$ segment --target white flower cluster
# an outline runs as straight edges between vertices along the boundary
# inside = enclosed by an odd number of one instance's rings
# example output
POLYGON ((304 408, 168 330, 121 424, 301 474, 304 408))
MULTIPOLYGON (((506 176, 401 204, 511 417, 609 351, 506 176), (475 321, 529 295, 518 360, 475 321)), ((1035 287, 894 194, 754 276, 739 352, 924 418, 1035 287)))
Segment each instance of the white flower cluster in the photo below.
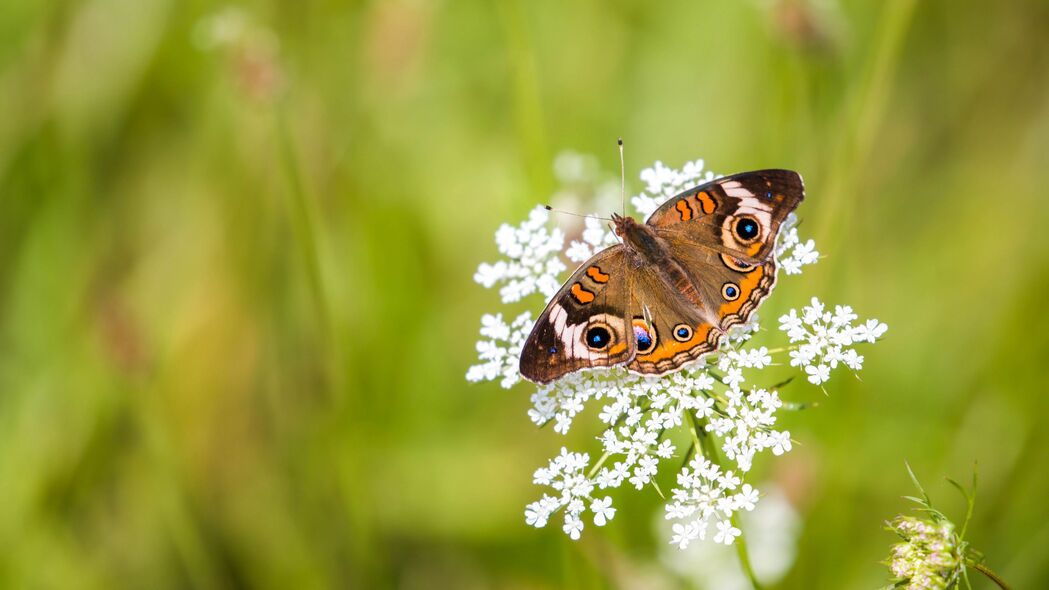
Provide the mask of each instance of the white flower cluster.
POLYGON ((771 449, 774 455, 780 455, 791 450, 792 446, 789 431, 777 431, 771 428, 776 422, 776 412, 782 405, 777 392, 758 389, 745 391, 733 386, 724 393, 727 401, 722 414, 711 418, 707 426, 707 430, 722 438, 722 448, 728 458, 735 461, 738 468, 745 472, 750 470, 754 456, 762 450, 771 449))
MULTIPOLYGON (((757 454, 768 449, 776 456, 791 450, 790 432, 776 430, 777 413, 783 406, 777 390, 747 384, 759 382, 760 373, 774 361, 768 347, 746 347, 760 327, 755 313, 747 324, 733 327, 718 353, 673 373, 658 377, 634 375, 621 368, 576 372, 536 389, 528 415, 537 425, 553 422, 556 433, 568 433, 575 417, 594 399, 602 402, 599 417, 606 427, 599 438, 603 456, 591 467, 589 455, 564 451, 535 473, 534 482, 554 490, 526 508, 526 521, 533 526, 544 527, 555 513, 563 511, 563 529, 573 540, 579 537, 583 528, 582 516, 589 507, 595 524, 602 525, 615 513, 610 496, 595 497, 597 492, 629 484, 638 489, 653 485, 661 463, 680 454, 667 435, 683 426, 691 430, 694 442, 699 436, 712 437, 713 446, 735 464, 736 471, 727 470, 718 458, 692 447, 693 459, 680 470, 666 517, 675 520, 673 544, 684 547, 696 539, 705 539, 710 523, 716 525, 715 542, 730 544, 741 533, 730 521, 738 510, 752 510, 759 497, 757 489, 742 481, 757 454)), ((559 287, 559 275, 566 269, 560 255, 579 263, 616 241, 615 236, 596 220, 587 219, 583 235, 563 252, 564 236, 558 229, 546 229, 547 212, 539 207, 518 227, 503 225, 496 234, 497 245, 506 260, 480 266, 474 280, 489 288, 499 285, 503 303, 513 303, 534 292, 550 297, 559 287)), ((804 367, 813 383, 822 384, 839 361, 857 371, 863 363, 851 346, 859 342, 874 342, 886 329, 877 321, 856 325, 851 308, 841 307, 830 315, 816 299, 799 314, 794 310, 781 318, 781 328, 789 334, 792 366, 804 367)), ((524 313, 508 324, 500 313, 483 315, 478 351, 480 363, 468 369, 469 381, 498 380, 507 389, 520 381, 518 368, 520 349, 532 326, 532 314, 524 313)), ((647 191, 631 199, 634 206, 646 217, 672 195, 716 177, 698 159, 677 172, 659 163, 641 173, 647 191)), ((796 273, 819 258, 813 242, 799 240, 792 215, 784 226, 774 253, 781 266, 796 273)))
POLYGON ((521 378, 518 368, 518 357, 534 320, 530 311, 521 314, 509 325, 505 323, 501 313, 483 315, 480 334, 488 340, 478 340, 476 347, 481 364, 470 366, 466 376, 467 380, 473 382, 494 380, 501 377, 501 385, 505 388, 509 388, 518 382, 521 378))
POLYGON ((704 162, 701 158, 684 164, 681 170, 672 169, 666 166, 660 161, 656 161, 651 168, 646 169, 641 172, 640 176, 646 185, 646 190, 631 200, 635 207, 640 213, 646 217, 656 210, 666 200, 688 188, 713 180, 719 176, 710 171, 704 171, 704 162))
POLYGON ((695 455, 691 461, 677 476, 678 488, 673 490, 673 501, 666 506, 666 518, 685 521, 672 525, 673 535, 671 542, 684 550, 693 540, 705 540, 710 522, 715 520, 717 529, 714 539, 716 543, 731 544, 742 532, 732 524, 731 517, 739 510, 752 511, 759 500, 759 492, 749 484, 745 484, 733 471, 722 471, 721 467, 700 455, 695 455))
POLYGON ((504 224, 496 231, 496 241, 499 251, 507 258, 492 264, 482 263, 474 276, 475 281, 488 288, 498 283, 506 283, 500 289, 500 295, 505 303, 515 302, 537 291, 546 297, 552 296, 560 286, 559 275, 567 269, 558 256, 564 244, 564 233, 558 228, 548 229, 546 226, 550 213, 540 205, 531 212, 528 219, 516 227, 504 224))
POLYGON ((861 342, 873 343, 883 335, 888 328, 885 324, 873 319, 857 326, 852 323, 859 318, 849 306, 836 305, 832 314, 817 298, 813 297, 809 306, 804 307, 800 315, 795 309, 780 317, 780 329, 786 332, 791 343, 802 343, 790 353, 790 366, 803 368, 812 384, 820 385, 829 379, 830 371, 841 363, 856 372, 862 368, 864 359, 852 346, 861 342))
POLYGON ((616 509, 611 507, 611 497, 596 499, 591 496, 595 486, 594 482, 582 472, 589 464, 588 454, 570 452, 562 447, 560 455, 552 459, 547 467, 536 470, 533 481, 537 484, 548 486, 560 493, 554 496, 546 494, 539 500, 527 506, 525 512, 527 523, 537 527, 544 527, 552 513, 565 509, 563 529, 573 540, 579 539, 584 526, 581 516, 586 510, 588 501, 595 525, 603 526, 614 517, 616 509))
POLYGON ((798 217, 792 212, 781 226, 775 253, 780 269, 788 275, 801 274, 803 266, 814 264, 819 260, 819 253, 815 248, 815 243, 812 239, 802 242, 799 237, 796 226, 798 217))
MULTIPOLYGON (((765 587, 774 587, 789 570, 796 557, 800 518, 781 487, 770 481, 763 483, 760 501, 753 510, 738 511, 737 526, 746 530, 747 549, 755 578, 765 587)), ((753 585, 737 560, 735 548, 721 543, 691 543, 684 551, 669 543, 659 552, 661 563, 689 583, 689 587, 723 590, 751 590, 753 585)), ((670 538, 676 537, 672 527, 679 523, 669 523, 663 518, 654 521, 657 532, 670 538)))

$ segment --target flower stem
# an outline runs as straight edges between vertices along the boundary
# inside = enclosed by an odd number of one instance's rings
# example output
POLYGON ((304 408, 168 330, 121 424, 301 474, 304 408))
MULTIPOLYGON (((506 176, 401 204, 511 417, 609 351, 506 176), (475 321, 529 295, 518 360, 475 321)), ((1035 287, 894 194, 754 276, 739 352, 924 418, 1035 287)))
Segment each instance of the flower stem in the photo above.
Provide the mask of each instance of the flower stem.
POLYGON ((605 451, 599 459, 590 470, 587 474, 587 479, 593 479, 594 476, 600 469, 611 455, 611 451, 605 451))
MULTIPOLYGON (((739 558, 741 566, 748 578, 754 590, 761 590, 761 586, 752 568, 746 546, 745 538, 741 531, 740 536, 735 540, 735 544, 739 558)), ((733 526, 742 531, 741 524, 738 515, 734 513, 730 519, 733 526)))
MULTIPOLYGON (((692 412, 688 411, 692 435, 700 444, 703 455, 711 462, 723 467, 720 456, 712 436, 704 430, 706 419, 697 420, 692 412)), ((761 590, 762 588, 753 570, 747 551, 745 539, 738 515, 733 514, 730 520, 732 526, 740 530, 741 534, 737 537, 734 544, 739 558, 741 567, 754 590, 761 590)))
POLYGON ((1003 590, 1010 590, 1010 587, 994 572, 981 563, 974 562, 970 562, 969 566, 981 573, 988 578, 1003 590))

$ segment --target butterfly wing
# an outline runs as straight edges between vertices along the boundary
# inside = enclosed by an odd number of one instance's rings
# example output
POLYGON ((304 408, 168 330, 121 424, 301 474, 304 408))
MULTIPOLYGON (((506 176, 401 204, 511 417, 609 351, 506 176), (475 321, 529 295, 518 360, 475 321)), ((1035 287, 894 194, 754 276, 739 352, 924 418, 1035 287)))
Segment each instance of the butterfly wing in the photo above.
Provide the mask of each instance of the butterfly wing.
POLYGON ((745 322, 771 291, 775 283, 776 269, 772 254, 776 236, 784 219, 805 197, 800 175, 787 170, 764 170, 725 177, 686 191, 669 200, 652 214, 646 223, 667 243, 670 257, 678 263, 699 296, 699 308, 675 286, 660 280, 651 269, 641 269, 632 294, 632 309, 636 332, 638 307, 651 309, 651 328, 655 344, 648 350, 639 342, 636 356, 627 367, 636 372, 658 374, 673 370, 717 348, 724 333, 733 325, 745 322), (663 292, 672 292, 674 297, 665 296, 663 292))
POLYGON ((695 248, 725 254, 748 263, 763 262, 770 258, 775 238, 784 219, 804 199, 804 187, 801 177, 796 172, 785 170, 763 170, 737 174, 721 178, 683 192, 670 199, 652 214, 646 223, 656 229, 657 233, 666 239, 690 244, 695 248))
POLYGON ((598 253, 578 268, 552 299, 537 321, 523 346, 520 359, 520 371, 523 376, 533 382, 544 384, 576 370, 626 363, 634 354, 634 339, 624 318, 624 311, 630 286, 627 274, 625 246, 616 245, 598 253))
POLYGON ((711 323, 710 315, 663 279, 654 267, 640 267, 632 276, 632 286, 628 312, 635 338, 636 355, 626 367, 633 372, 645 374, 662 374, 676 369, 717 348, 723 331, 711 323))

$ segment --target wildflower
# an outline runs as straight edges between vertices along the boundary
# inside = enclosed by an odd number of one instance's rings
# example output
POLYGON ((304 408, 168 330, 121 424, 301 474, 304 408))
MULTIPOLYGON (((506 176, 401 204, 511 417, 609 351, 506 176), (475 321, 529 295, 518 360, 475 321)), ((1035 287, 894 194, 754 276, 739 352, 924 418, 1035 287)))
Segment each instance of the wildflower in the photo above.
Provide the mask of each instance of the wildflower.
MULTIPOLYGON (((762 499, 751 512, 740 513, 740 528, 744 530, 755 578, 765 587, 774 587, 789 570, 795 559, 799 531, 799 516, 780 488, 771 481, 762 483, 762 499)), ((717 589, 739 589, 752 587, 747 575, 736 559, 737 547, 720 543, 705 543, 692 542, 683 550, 670 542, 658 553, 661 563, 676 574, 691 587, 717 589)), ((656 522, 658 532, 673 538, 672 527, 685 525, 669 525, 663 518, 656 522)))
POLYGON ((603 526, 615 516, 616 509, 611 507, 612 499, 606 495, 603 499, 595 500, 591 504, 590 508, 594 515, 593 519, 596 526, 603 526))
POLYGON ((731 545, 736 537, 740 536, 741 530, 733 526, 730 521, 725 520, 717 523, 717 527, 718 531, 714 538, 715 543, 722 543, 726 545, 731 545))
MULTIPOLYGON (((528 416, 537 425, 552 424, 555 433, 566 434, 585 407, 596 404, 603 429, 596 439, 603 452, 593 464, 589 454, 565 450, 534 472, 533 481, 548 491, 525 508, 525 522, 543 528, 557 515, 563 531, 574 540, 583 534, 585 511, 590 510, 595 526, 605 526, 617 514, 607 490, 629 485, 639 490, 654 484, 653 479, 669 460, 679 471, 664 508, 665 520, 672 521, 670 543, 682 549, 709 536, 717 544, 732 544, 743 533, 732 521, 740 513, 757 509, 762 495, 747 479, 756 457, 765 450, 779 456, 792 450, 790 433, 775 428, 783 404, 777 389, 763 386, 764 372, 784 350, 749 343, 761 328, 757 313, 747 323, 731 328, 719 351, 700 362, 663 376, 637 376, 620 367, 571 373, 533 391, 528 416), (690 433, 691 444, 680 450, 670 433, 683 427, 690 433)), ((618 240, 602 222, 588 218, 579 239, 568 240, 560 229, 548 227, 548 212, 540 206, 518 225, 503 224, 495 234, 501 260, 480 264, 474 277, 480 285, 498 290, 504 304, 514 304, 528 297, 539 307, 538 295, 547 298, 556 292, 567 266, 561 257, 578 264, 618 240)), ((861 324, 850 306, 841 305, 829 307, 814 297, 807 306, 781 316, 779 325, 788 342, 789 363, 819 386, 831 379, 834 368, 842 364, 855 372, 862 368, 864 358, 855 351, 856 344, 874 342, 884 334, 886 326, 874 319, 861 324)), ((471 381, 498 381, 506 389, 520 382, 519 354, 535 318, 529 311, 515 317, 495 312, 481 316, 478 363, 468 369, 466 378, 471 381)), ((645 217, 682 190, 716 178, 699 159, 676 171, 659 162, 640 173, 646 189, 629 201, 645 217)), ((555 167, 566 186, 557 197, 577 200, 607 193, 589 159, 574 154, 558 159, 555 167), (586 182, 599 189, 585 189, 586 182)), ((799 238, 793 213, 782 225, 773 255, 787 274, 797 274, 820 258, 813 241, 799 238)))
POLYGON ((952 523, 946 522, 938 524, 928 520, 921 520, 913 517, 899 516, 889 524, 889 529, 905 540, 892 548, 890 567, 894 577, 911 581, 911 586, 918 588, 946 588, 948 580, 953 579, 955 570, 962 560, 959 554, 960 544, 952 523))
POLYGON ((499 289, 504 303, 515 302, 537 291, 548 298, 556 292, 560 285, 558 276, 568 268, 557 256, 563 247, 564 233, 558 228, 548 229, 546 225, 550 213, 540 205, 531 212, 528 219, 515 227, 505 223, 496 231, 496 241, 499 251, 507 258, 492 264, 481 263, 474 277, 475 281, 488 288, 498 283, 506 283, 499 289))
POLYGON ((983 564, 979 553, 970 548, 963 538, 975 504, 976 477, 974 473, 971 491, 967 492, 963 487, 952 480, 948 480, 965 496, 968 504, 967 517, 960 530, 941 512, 933 508, 931 500, 908 466, 911 477, 921 494, 921 498, 908 498, 920 505, 921 518, 901 515, 888 522, 886 529, 900 537, 903 541, 894 545, 886 562, 896 583, 892 587, 916 590, 957 588, 963 578, 967 581, 967 568, 972 567, 989 578, 1001 588, 1007 588, 1002 580, 983 564))
POLYGON ((779 318, 780 329, 786 333, 791 343, 799 344, 797 348, 789 353, 791 366, 802 368, 807 375, 808 381, 818 386, 829 380, 831 370, 842 364, 855 371, 862 369, 863 358, 851 347, 860 342, 874 342, 886 332, 888 326, 876 320, 868 320, 865 324, 853 325, 858 318, 849 306, 835 306, 833 313, 818 299, 813 297, 808 305, 799 312, 793 309, 779 318))

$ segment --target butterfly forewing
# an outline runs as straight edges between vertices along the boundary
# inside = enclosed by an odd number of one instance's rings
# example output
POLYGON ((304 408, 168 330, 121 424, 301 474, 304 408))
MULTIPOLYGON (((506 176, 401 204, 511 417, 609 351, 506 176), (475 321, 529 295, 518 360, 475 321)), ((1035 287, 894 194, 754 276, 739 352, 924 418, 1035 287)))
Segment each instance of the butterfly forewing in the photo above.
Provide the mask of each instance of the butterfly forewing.
POLYGON ((624 313, 630 282, 628 277, 625 246, 617 245, 600 252, 580 266, 552 299, 537 321, 523 346, 520 361, 520 370, 523 376, 536 383, 546 383, 576 370, 621 364, 629 360, 634 352, 634 339, 624 313))
POLYGON ((775 282, 776 268, 772 252, 781 224, 804 198, 803 181, 797 173, 786 170, 764 170, 727 176, 683 192, 667 201, 647 221, 668 244, 670 256, 687 272, 706 306, 716 311, 718 328, 725 330, 736 324, 745 322, 771 291, 775 282))
POLYGON ((775 238, 784 219, 803 199, 804 191, 802 179, 797 173, 786 170, 763 170, 724 177, 683 192, 670 199, 652 214, 647 221, 662 236, 693 248, 716 252, 747 263, 762 262, 770 258, 775 238))

